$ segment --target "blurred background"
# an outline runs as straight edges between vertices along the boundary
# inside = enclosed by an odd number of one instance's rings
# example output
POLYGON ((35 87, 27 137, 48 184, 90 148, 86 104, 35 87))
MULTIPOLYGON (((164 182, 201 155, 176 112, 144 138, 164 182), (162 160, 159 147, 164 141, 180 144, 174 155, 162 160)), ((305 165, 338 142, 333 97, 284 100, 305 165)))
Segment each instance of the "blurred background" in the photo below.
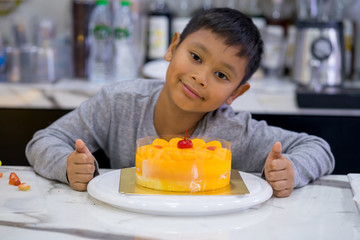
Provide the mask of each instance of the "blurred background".
POLYGON ((193 14, 204 9, 215 7, 228 7, 237 9, 251 16, 263 35, 265 50, 261 68, 254 77, 271 76, 279 77, 288 76, 295 82, 315 89, 324 86, 340 86, 346 81, 359 81, 360 45, 359 15, 360 5, 359 0, 177 0, 133 0, 129 1, 113 0, 60 0, 56 1, 40 0, 0 0, 0 82, 53 82, 66 78, 82 79, 86 81, 105 82, 128 79, 135 77, 162 77, 166 63, 160 61, 174 32, 181 31, 193 14), (127 29, 128 35, 125 40, 118 33, 121 28, 127 29), (102 38, 97 35, 108 31, 108 35, 102 38), (98 31, 93 30, 98 26, 106 26, 98 31))

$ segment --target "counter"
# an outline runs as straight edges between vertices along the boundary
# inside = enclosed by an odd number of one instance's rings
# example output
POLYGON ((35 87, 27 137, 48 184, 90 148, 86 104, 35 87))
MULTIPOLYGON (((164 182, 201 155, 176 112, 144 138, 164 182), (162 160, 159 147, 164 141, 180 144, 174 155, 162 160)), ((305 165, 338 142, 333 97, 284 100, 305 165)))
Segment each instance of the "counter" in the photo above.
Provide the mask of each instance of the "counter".
MULTIPOLYGON (((1 239, 135 239, 220 239, 224 240, 237 239, 323 239, 360 239, 360 216, 346 175, 335 175, 325 176, 307 186, 295 190, 289 198, 280 198, 272 197, 262 204, 245 210, 228 214, 200 217, 156 216, 130 212, 112 207, 89 196, 87 192, 78 192, 71 189, 68 185, 46 179, 35 174, 29 183, 33 188, 28 192, 22 192, 23 195, 30 194, 32 190, 39 193, 41 207, 35 205, 36 211, 15 212, 5 206, 0 206, 4 210, 0 214, 0 229, 1 239)), ((15 171, 20 178, 33 174, 31 167, 7 166, 1 166, 1 171, 6 172, 15 171)), ((8 176, 6 173, 0 180, 0 184, 7 184, 8 176)), ((0 195, 0 201, 6 199, 5 195, 0 195)), ((110 170, 101 168, 101 174, 110 170)), ((21 204, 20 200, 17 204, 21 204)))
POLYGON ((46 83, 36 83, 32 84, 28 83, 0 83, 0 108, 27 109, 73 109, 80 105, 81 103, 97 93, 104 85, 98 84, 93 84, 87 81, 79 79, 63 79, 54 84, 46 83))
MULTIPOLYGON (((71 109, 75 108, 83 101, 96 94, 103 85, 99 84, 90 83, 84 80, 76 79, 63 79, 54 84, 24 84, 0 83, 0 108, 32 108, 55 109, 71 109)), ((295 94, 296 85, 287 78, 282 79, 268 78, 259 78, 250 80, 251 87, 249 91, 234 101, 232 105, 235 111, 245 110, 255 114, 280 114, 303 115, 319 115, 342 116, 360 116, 360 109, 304 109, 297 106, 295 94)))

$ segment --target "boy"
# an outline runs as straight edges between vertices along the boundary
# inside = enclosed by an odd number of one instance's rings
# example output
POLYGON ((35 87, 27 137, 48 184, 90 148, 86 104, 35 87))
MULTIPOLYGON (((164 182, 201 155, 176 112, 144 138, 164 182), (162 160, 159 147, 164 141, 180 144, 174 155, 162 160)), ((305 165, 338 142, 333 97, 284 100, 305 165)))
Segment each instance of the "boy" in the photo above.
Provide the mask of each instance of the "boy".
POLYGON ((269 126, 263 121, 255 121, 247 111, 235 114, 229 105, 251 87, 247 82, 258 67, 261 59, 263 44, 258 30, 249 18, 238 11, 224 8, 225 9, 211 9, 193 17, 181 35, 176 33, 164 58, 170 62, 165 82, 154 80, 138 80, 123 82, 117 82, 105 87, 95 96, 82 104, 76 109, 58 120, 46 129, 37 132, 27 146, 26 151, 29 162, 40 175, 67 183, 75 190, 85 191, 88 183, 98 171, 97 163, 91 153, 101 148, 110 159, 112 168, 133 167, 135 163, 136 140, 146 136, 183 135, 186 129, 192 136, 204 136, 221 138, 232 142, 232 169, 251 172, 263 172, 266 179, 273 188, 275 197, 289 196, 295 187, 300 187, 325 174, 330 174, 334 167, 334 159, 327 143, 318 137, 296 133, 269 126))

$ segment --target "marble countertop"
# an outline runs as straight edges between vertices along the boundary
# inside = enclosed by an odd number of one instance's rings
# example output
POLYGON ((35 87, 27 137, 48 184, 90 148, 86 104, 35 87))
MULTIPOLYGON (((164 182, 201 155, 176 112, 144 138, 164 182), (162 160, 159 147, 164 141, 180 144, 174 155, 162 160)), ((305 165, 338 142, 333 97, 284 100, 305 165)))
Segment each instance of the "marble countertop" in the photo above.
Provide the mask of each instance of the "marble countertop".
POLYGON ((41 83, 0 83, 0 107, 7 108, 22 108, 61 109, 73 109, 80 105, 81 103, 97 93, 104 85, 91 83, 84 80, 78 79, 65 79, 53 84, 41 83))
POLYGON ((288 78, 279 79, 273 78, 256 78, 249 81, 251 87, 246 93, 235 100, 232 105, 235 111, 245 110, 255 114, 274 114, 305 115, 317 115, 340 116, 360 116, 360 109, 329 109, 307 108, 301 108, 297 105, 296 94, 296 84, 288 78))
MULTIPOLYGON (((289 198, 271 198, 264 203, 246 210, 229 214, 201 217, 156 216, 130 212, 112 207, 89 196, 87 192, 78 192, 71 189, 68 185, 46 179, 34 174, 31 167, 1 166, 0 171, 5 173, 0 180, 0 239, 7 239, 135 239, 259 239, 360 239, 360 215, 353 197, 349 181, 346 175, 334 175, 326 176, 302 188, 296 189, 289 198), (21 179, 31 185, 32 189, 27 192, 19 192, 16 187, 8 185, 8 173, 15 171, 21 179)), ((101 174, 110 170, 101 169, 101 174)))
MULTIPOLYGON (((28 108, 57 109, 74 109, 81 103, 97 93, 103 85, 90 83, 84 80, 74 79, 63 79, 54 84, 32 84, 0 83, 0 108, 28 108)), ((360 109, 310 109, 300 108, 297 106, 295 92, 296 85, 288 79, 260 78, 250 80, 251 89, 233 102, 232 106, 235 111, 245 110, 255 114, 283 114, 306 115, 324 115, 347 116, 360 116, 360 109)))

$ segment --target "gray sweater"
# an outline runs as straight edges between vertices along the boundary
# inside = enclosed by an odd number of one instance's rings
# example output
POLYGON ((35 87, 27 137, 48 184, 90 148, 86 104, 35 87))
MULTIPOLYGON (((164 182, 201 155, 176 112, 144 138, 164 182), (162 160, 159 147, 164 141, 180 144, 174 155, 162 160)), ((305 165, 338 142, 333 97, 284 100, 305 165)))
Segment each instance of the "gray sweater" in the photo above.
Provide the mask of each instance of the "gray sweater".
MULTIPOLYGON (((138 79, 130 81, 112 83, 106 86, 96 95, 83 103, 77 108, 61 118, 45 129, 36 132, 33 138, 26 147, 26 156, 36 172, 44 177, 68 183, 66 176, 66 164, 68 155, 74 150, 74 142, 79 138, 83 140, 92 153, 101 148, 109 158, 111 167, 116 169, 120 168, 133 167, 135 163, 136 139, 148 136, 157 136, 153 121, 154 108, 164 82, 159 80, 138 79)), ((225 104, 218 109, 205 115, 198 124, 193 136, 203 136, 220 138, 232 142, 232 169, 248 172, 261 172, 268 154, 276 141, 281 141, 283 153, 293 163, 295 174, 295 187, 301 187, 323 175, 332 173, 334 166, 334 159, 329 146, 323 139, 303 133, 298 133, 267 125, 265 121, 254 120, 249 112, 243 112, 235 113, 231 107, 225 104)))

